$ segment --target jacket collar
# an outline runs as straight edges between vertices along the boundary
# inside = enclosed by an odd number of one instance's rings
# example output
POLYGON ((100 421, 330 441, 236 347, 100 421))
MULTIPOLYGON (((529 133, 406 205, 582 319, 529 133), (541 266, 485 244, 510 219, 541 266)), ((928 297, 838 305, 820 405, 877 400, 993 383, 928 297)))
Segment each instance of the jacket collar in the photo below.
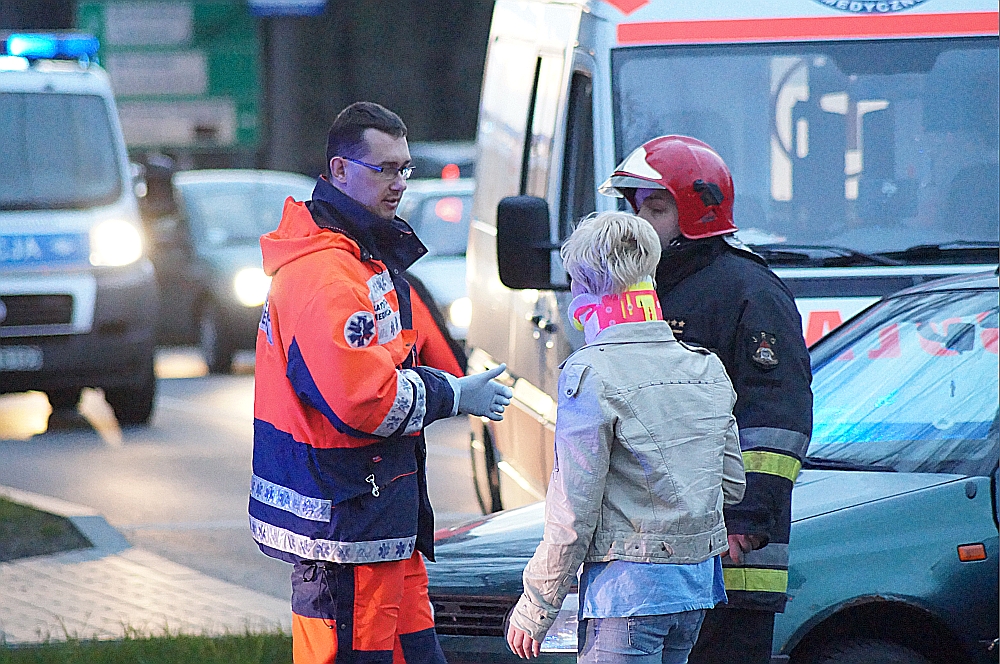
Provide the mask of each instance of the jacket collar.
POLYGON ((397 217, 390 221, 379 217, 332 185, 324 176, 319 176, 308 206, 317 225, 342 233, 357 243, 361 250, 363 261, 372 258, 381 261, 391 268, 406 270, 418 259, 427 253, 427 249, 406 222, 397 217))
POLYGON ((561 369, 576 353, 586 348, 635 343, 664 342, 671 342, 676 340, 668 324, 662 320, 627 323, 620 323, 603 329, 592 343, 586 345, 571 355, 559 365, 561 369))

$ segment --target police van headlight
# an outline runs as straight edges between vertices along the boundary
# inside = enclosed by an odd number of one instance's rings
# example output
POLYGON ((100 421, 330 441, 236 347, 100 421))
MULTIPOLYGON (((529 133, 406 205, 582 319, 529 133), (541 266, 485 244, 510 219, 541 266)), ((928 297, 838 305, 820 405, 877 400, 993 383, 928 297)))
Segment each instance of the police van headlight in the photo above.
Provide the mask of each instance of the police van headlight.
POLYGON ((267 276, 261 268, 253 267, 240 270, 234 277, 233 286, 236 297, 243 306, 250 307, 260 306, 265 302, 271 283, 271 277, 267 276))
POLYGON ((134 225, 123 220, 112 219, 100 223, 90 230, 90 263, 95 266, 123 266, 133 263, 141 257, 143 249, 141 236, 138 229, 134 225))

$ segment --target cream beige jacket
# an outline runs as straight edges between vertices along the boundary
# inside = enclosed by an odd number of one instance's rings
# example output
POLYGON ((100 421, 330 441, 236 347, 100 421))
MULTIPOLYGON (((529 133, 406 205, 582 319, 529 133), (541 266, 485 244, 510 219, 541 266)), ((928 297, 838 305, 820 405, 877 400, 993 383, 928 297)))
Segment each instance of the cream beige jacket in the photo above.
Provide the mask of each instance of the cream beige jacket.
POLYGON ((583 562, 621 560, 656 563, 698 563, 723 552, 728 545, 722 506, 740 502, 746 485, 736 422, 732 412, 737 397, 721 361, 707 350, 690 348, 676 341, 665 321, 617 324, 602 331, 593 343, 583 347, 564 362, 560 377, 554 465, 546 497, 544 538, 523 573, 524 591, 511 617, 511 623, 540 641, 544 638, 583 562))

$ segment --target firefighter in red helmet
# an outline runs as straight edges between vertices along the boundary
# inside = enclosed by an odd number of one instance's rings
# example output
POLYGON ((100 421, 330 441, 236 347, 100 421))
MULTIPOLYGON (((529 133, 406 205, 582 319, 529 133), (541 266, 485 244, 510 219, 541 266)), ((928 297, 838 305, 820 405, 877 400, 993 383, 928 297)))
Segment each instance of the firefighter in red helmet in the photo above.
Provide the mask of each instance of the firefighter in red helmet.
POLYGON ((615 170, 599 191, 625 198, 637 215, 649 221, 659 234, 663 250, 656 274, 656 288, 664 316, 678 340, 709 348, 720 356, 739 396, 734 411, 738 423, 747 484, 743 502, 724 509, 730 549, 722 564, 728 603, 708 612, 689 661, 693 663, 770 663, 774 613, 785 610, 791 490, 807 448, 812 428, 811 365, 802 335, 801 320, 790 291, 761 258, 735 239, 733 179, 724 161, 708 144, 690 137, 674 135, 654 138, 634 150, 615 170))

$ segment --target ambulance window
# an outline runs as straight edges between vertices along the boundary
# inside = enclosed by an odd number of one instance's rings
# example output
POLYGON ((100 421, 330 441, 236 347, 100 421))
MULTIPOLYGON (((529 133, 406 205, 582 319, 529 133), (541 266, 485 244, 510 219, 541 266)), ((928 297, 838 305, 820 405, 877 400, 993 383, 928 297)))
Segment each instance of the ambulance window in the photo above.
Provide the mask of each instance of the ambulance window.
POLYGON ((595 210, 595 189, 593 135, 593 83, 590 74, 578 71, 573 74, 569 96, 568 115, 562 184, 562 198, 560 202, 560 239, 570 236, 575 224, 584 216, 595 210))
POLYGON ((551 154, 559 99, 561 90, 563 62, 561 57, 543 55, 538 58, 535 73, 533 98, 529 109, 528 120, 531 129, 525 139, 520 191, 524 194, 545 198, 547 194, 551 154))
POLYGON ((118 142, 112 129, 108 105, 102 97, 94 95, 0 92, 0 170, 4 175, 0 180, 0 209, 54 209, 83 208, 112 202, 120 196, 122 184, 118 159, 118 142))

